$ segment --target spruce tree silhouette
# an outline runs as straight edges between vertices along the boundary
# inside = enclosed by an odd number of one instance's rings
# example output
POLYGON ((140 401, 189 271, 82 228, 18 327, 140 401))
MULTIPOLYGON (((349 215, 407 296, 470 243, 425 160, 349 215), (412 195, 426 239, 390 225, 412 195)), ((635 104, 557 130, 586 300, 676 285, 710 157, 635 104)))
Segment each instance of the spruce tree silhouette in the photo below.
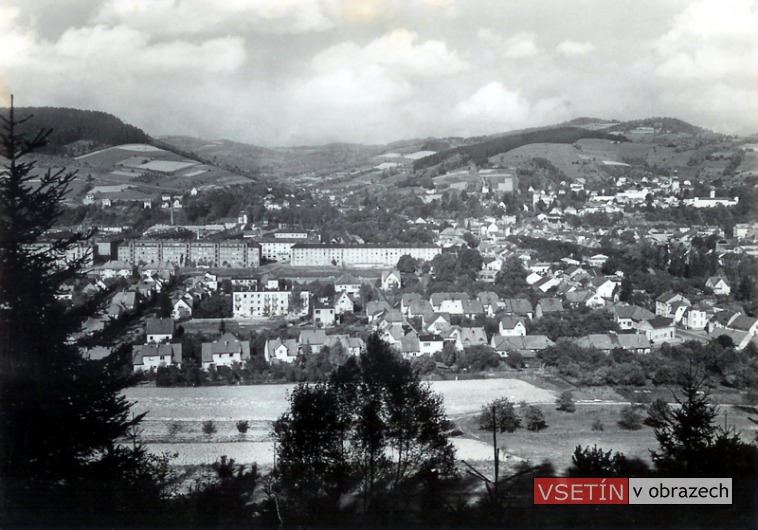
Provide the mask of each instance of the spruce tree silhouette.
MULTIPOLYGON (((43 130, 29 138, 19 128, 32 117, 17 119, 11 98, 11 108, 0 116, 0 154, 6 159, 0 173, 0 369, 0 522, 55 525, 105 520, 150 496, 161 499, 154 479, 155 462, 138 443, 120 444, 142 417, 133 417, 121 390, 133 383, 128 368, 131 360, 125 347, 101 361, 86 360, 70 337, 93 312, 91 304, 69 309, 55 298, 63 282, 80 276, 86 257, 65 261, 65 250, 88 239, 92 234, 79 234, 53 242, 48 248, 39 245, 41 238, 61 214, 62 201, 77 173, 64 170, 48 170, 39 176, 31 155, 45 144, 51 131, 43 130)), ((152 500, 144 507, 149 513, 152 500)))

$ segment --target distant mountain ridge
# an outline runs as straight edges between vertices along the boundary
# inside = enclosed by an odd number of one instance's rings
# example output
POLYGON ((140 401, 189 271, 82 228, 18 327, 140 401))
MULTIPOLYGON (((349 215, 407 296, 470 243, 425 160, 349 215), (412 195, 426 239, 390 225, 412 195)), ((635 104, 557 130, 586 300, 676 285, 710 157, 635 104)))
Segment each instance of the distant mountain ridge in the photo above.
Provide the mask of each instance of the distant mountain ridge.
MULTIPOLYGON (((105 112, 58 107, 15 107, 14 111, 18 120, 29 116, 33 117, 20 126, 21 130, 29 136, 36 134, 41 129, 52 130, 48 140, 48 145, 40 151, 47 154, 72 154, 72 149, 65 147, 80 141, 93 147, 116 145, 134 143, 154 144, 153 139, 141 129, 126 123, 114 116, 105 112)), ((0 113, 7 116, 9 108, 1 108, 0 113)))

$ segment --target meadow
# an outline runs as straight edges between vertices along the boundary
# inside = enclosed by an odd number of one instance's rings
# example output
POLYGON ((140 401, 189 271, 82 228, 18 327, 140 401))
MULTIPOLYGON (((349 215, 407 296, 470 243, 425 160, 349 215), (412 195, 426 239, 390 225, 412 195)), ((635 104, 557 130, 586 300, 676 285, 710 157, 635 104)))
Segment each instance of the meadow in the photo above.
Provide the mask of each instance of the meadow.
MULTIPOLYGON (((521 414, 521 401, 538 406, 544 412, 547 428, 539 433, 520 429, 513 433, 498 433, 498 445, 504 458, 514 463, 526 460, 536 464, 548 459, 560 473, 569 466, 576 446, 596 446, 650 462, 650 450, 658 447, 652 429, 646 426, 634 431, 624 430, 618 424, 621 409, 629 403, 617 393, 606 388, 576 391, 576 413, 556 411, 555 399, 558 392, 555 385, 545 384, 550 390, 519 379, 482 379, 430 382, 432 389, 442 395, 448 417, 463 434, 452 438, 459 459, 478 463, 477 467, 485 473, 493 467, 492 432, 479 430, 477 417, 483 405, 497 398, 506 397, 517 404, 516 409, 521 414), (593 423, 602 423, 602 430, 593 430, 593 423)), ((173 455, 172 464, 182 466, 212 463, 223 455, 243 464, 257 463, 265 468, 273 463, 274 453, 270 424, 287 410, 289 393, 295 386, 291 384, 181 388, 130 388, 125 393, 134 413, 148 412, 141 426, 141 437, 152 452, 173 455), (238 432, 236 422, 240 420, 248 420, 250 429, 244 434, 238 432), (203 423, 212 420, 217 431, 209 435, 203 432, 203 423)), ((745 440, 755 437, 755 427, 748 418, 752 413, 739 406, 721 405, 718 422, 742 433, 745 440)))

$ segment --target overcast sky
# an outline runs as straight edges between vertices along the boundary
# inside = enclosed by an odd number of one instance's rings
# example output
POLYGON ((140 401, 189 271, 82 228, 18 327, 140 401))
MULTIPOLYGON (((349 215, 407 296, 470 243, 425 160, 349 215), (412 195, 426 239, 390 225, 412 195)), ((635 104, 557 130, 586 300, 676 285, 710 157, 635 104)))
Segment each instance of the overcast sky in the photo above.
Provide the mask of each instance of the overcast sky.
POLYGON ((0 104, 6 105, 12 91, 18 106, 62 106, 107 111, 153 135, 182 134, 212 139, 223 138, 269 146, 344 142, 383 143, 405 138, 478 135, 559 122, 582 116, 624 119, 669 115, 726 133, 758 133, 758 0, 111 0, 0 0, 0 104))

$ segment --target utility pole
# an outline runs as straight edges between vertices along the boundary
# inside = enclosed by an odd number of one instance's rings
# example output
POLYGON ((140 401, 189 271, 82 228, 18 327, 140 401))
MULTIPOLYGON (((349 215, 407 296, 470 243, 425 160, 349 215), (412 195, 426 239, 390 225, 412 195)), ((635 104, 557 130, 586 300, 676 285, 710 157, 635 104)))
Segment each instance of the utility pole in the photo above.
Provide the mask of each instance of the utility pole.
POLYGON ((497 438, 496 434, 497 430, 496 413, 496 407, 493 403, 492 408, 493 430, 492 432, 493 436, 494 460, 494 493, 495 501, 498 497, 499 459, 498 453, 497 438))

